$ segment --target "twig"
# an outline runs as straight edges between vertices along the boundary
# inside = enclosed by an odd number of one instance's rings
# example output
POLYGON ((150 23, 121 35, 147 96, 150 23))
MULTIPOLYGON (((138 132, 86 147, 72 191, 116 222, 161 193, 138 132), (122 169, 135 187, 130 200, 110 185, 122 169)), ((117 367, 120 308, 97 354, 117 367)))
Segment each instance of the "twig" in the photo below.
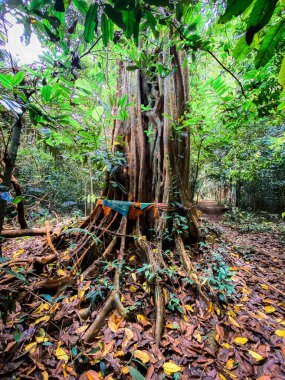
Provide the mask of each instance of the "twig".
POLYGON ((236 80, 239 85, 241 89, 241 91, 244 97, 247 98, 247 97, 244 90, 242 83, 240 81, 233 72, 224 65, 211 51, 207 50, 204 50, 207 52, 213 57, 222 68, 226 71, 236 80))

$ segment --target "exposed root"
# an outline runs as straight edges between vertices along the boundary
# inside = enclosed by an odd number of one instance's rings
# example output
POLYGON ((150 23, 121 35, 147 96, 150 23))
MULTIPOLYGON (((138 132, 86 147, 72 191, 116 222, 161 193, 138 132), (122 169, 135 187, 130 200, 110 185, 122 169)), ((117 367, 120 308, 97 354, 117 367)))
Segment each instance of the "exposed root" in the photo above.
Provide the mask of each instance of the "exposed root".
MULTIPOLYGON (((113 289, 110 294, 107 300, 94 321, 89 327, 85 333, 83 337, 83 341, 85 344, 93 341, 96 335, 104 324, 106 319, 112 310, 116 308, 120 315, 125 318, 127 317, 127 312, 120 299, 120 293, 119 289, 120 283, 120 278, 122 270, 123 260, 125 248, 125 239, 127 224, 127 218, 123 217, 119 228, 118 233, 122 234, 121 242, 118 260, 118 264, 115 275, 113 285, 113 289)), ((107 249, 111 252, 115 244, 111 245, 111 243, 107 249)), ((104 254, 107 252, 105 250, 104 254)))
POLYGON ((67 284, 71 283, 74 279, 74 277, 67 275, 68 276, 63 276, 59 278, 55 279, 51 279, 38 282, 39 283, 34 284, 34 288, 36 289, 38 288, 51 289, 55 289, 67 284))
MULTIPOLYGON (((161 289, 158 272, 160 267, 158 263, 157 257, 154 257, 153 251, 147 242, 146 242, 141 235, 138 241, 138 245, 145 253, 148 261, 151 266, 151 271, 154 276, 154 289, 155 315, 155 327, 154 331, 155 341, 158 346, 161 339, 163 327, 164 301, 161 289)), ((157 256, 162 253, 158 251, 157 256)))
POLYGON ((187 253, 182 239, 180 235, 177 235, 175 239, 176 247, 178 253, 181 259, 182 264, 184 269, 189 277, 194 283, 195 284, 198 291, 202 298, 208 303, 211 302, 209 298, 205 293, 202 288, 202 286, 197 276, 194 272, 194 268, 192 263, 187 253))
POLYGON ((92 276, 96 271, 101 262, 107 258, 112 252, 115 247, 118 240, 118 239, 119 238, 115 237, 108 246, 100 258, 99 258, 82 273, 82 274, 83 279, 87 279, 85 278, 92 276))
POLYGON ((45 222, 46 230, 46 235, 48 244, 50 248, 53 253, 54 254, 58 256, 59 256, 59 255, 52 242, 50 231, 50 226, 48 221, 45 222))

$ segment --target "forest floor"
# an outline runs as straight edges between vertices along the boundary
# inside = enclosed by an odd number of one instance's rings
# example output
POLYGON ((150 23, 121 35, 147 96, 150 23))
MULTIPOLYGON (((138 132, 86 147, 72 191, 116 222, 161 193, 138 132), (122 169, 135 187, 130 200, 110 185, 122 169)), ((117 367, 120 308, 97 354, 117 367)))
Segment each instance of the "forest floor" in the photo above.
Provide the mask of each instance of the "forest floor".
MULTIPOLYGON (((197 271, 211 286, 221 299, 214 298, 208 303, 201 299, 176 264, 174 254, 172 271, 177 270, 164 284, 165 312, 164 331, 159 349, 154 343, 152 323, 154 319, 153 306, 148 297, 151 291, 142 277, 142 271, 126 274, 126 284, 122 291, 125 303, 134 306, 134 320, 126 321, 113 312, 95 342, 87 348, 82 346, 81 337, 95 315, 84 317, 78 310, 89 298, 91 282, 81 284, 78 292, 71 287, 55 295, 41 293, 34 289, 32 283, 21 286, 21 294, 13 312, 9 313, 6 322, 0 322, 0 379, 78 379, 82 380, 103 379, 183 379, 226 380, 230 379, 279 380, 285 379, 285 257, 284 240, 277 227, 265 232, 240 232, 237 225, 226 225, 222 220, 222 209, 213 203, 203 201, 199 206, 203 213, 202 218, 206 240, 200 244, 199 252, 193 260, 197 271)), ((45 238, 34 237, 6 240, 3 249, 4 256, 13 260, 26 259, 41 251, 45 238)), ((13 286, 5 284, 0 275, 0 286, 7 291, 7 285, 13 295, 21 282, 21 276, 13 286)), ((64 265, 57 268, 59 276, 65 272, 64 265)), ((0 269, 5 267, 2 261, 0 269)), ((109 274, 107 269, 104 278, 109 274)))

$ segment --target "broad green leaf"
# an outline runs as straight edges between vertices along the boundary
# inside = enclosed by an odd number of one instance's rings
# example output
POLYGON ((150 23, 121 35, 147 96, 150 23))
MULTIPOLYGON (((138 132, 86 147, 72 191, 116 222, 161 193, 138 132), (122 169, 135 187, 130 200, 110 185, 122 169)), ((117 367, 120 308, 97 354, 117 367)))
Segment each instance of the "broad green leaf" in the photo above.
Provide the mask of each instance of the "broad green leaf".
POLYGON ((13 204, 17 204, 23 201, 23 196, 19 195, 20 196, 15 196, 12 202, 13 204))
POLYGON ((280 40, 284 35, 285 31, 285 19, 283 19, 277 24, 270 27, 267 32, 263 39, 259 50, 255 60, 255 66, 258 67, 264 66, 272 57, 275 49, 277 45, 280 40))
POLYGON ((73 3, 78 10, 84 15, 86 15, 88 11, 88 7, 87 3, 83 0, 73 0, 73 3))
POLYGON ((155 18, 151 12, 147 11, 146 11, 145 15, 147 22, 147 23, 150 27, 156 39, 157 37, 158 39, 159 34, 157 30, 156 29, 157 22, 155 18))
POLYGON ((145 377, 136 369, 130 366, 128 366, 128 368, 133 380, 145 380, 145 377))
POLYGON ((29 10, 37 10, 44 6, 45 4, 50 3, 50 0, 32 0, 29 6, 29 10))
POLYGON ((232 17, 241 15, 251 4, 254 0, 228 0, 226 10, 224 14, 220 17, 219 22, 223 24, 229 21, 232 17))
POLYGON ((84 40, 88 43, 93 39, 94 33, 95 30, 97 25, 98 9, 98 5, 96 4, 91 4, 89 7, 86 17, 85 21, 84 36, 84 40))
POLYGON ((283 89, 285 89, 285 56, 284 56, 281 66, 278 78, 278 82, 282 85, 283 89))
POLYGON ((246 42, 245 37, 245 35, 241 37, 237 43, 232 53, 233 57, 239 62, 252 50, 252 45, 249 46, 246 42))
POLYGON ((104 112, 104 108, 102 106, 98 106, 94 108, 92 112, 92 117, 97 121, 99 121, 101 118, 104 112))
POLYGON ((92 93, 92 89, 88 81, 83 79, 78 79, 77 81, 76 79, 75 85, 76 83, 76 87, 77 87, 84 90, 89 93, 92 93))
POLYGON ((25 283, 25 284, 29 284, 29 283, 25 276, 18 272, 16 272, 8 268, 0 268, 0 270, 1 270, 7 273, 12 275, 17 278, 21 281, 25 283))
POLYGON ((133 34, 134 30, 134 27, 136 20, 135 21, 134 11, 123 11, 122 15, 124 24, 125 24, 125 34, 128 39, 130 39, 133 34))
POLYGON ((13 78, 12 76, 8 74, 9 75, 0 74, 0 85, 1 85, 6 88, 8 89, 12 89, 13 87, 13 78))
POLYGON ((13 78, 13 84, 14 86, 19 84, 21 83, 25 76, 25 75, 24 71, 19 71, 21 72, 16 73, 13 78))
POLYGON ((125 27, 125 25, 123 21, 122 14, 123 13, 119 12, 113 8, 110 4, 105 4, 104 8, 105 12, 110 19, 118 26, 122 29, 126 28, 125 27))
POLYGON ((103 13, 101 18, 101 22, 102 38, 104 46, 107 46, 109 41, 109 36, 108 23, 108 19, 105 13, 103 13))
POLYGON ((247 24, 246 41, 249 46, 252 43, 255 32, 256 34, 260 30, 266 25, 267 25, 270 20, 273 13, 278 0, 257 0, 254 5, 248 20, 247 24))
POLYGON ((45 85, 42 89, 42 95, 45 102, 48 102, 49 101, 51 97, 52 87, 49 85, 45 85))

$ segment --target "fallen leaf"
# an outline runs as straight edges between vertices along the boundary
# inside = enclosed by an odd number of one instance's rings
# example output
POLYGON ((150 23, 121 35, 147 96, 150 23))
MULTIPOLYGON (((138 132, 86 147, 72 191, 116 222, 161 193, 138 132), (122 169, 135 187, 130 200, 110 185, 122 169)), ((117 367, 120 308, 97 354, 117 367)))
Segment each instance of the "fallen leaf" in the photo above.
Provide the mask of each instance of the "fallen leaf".
POLYGON ((275 330, 275 334, 280 337, 285 337, 285 330, 280 329, 276 329, 278 330, 275 330))
POLYGON ((25 351, 29 351, 31 353, 35 352, 37 346, 37 342, 33 342, 31 343, 26 346, 25 347, 25 351))
POLYGON ((57 348, 55 352, 55 354, 58 360, 62 360, 66 363, 68 362, 69 358, 69 357, 65 351, 59 346, 61 346, 61 342, 58 342, 58 344, 57 348))
POLYGON ((142 315, 140 314, 138 314, 136 315, 138 322, 141 322, 143 326, 150 325, 151 323, 142 315))
POLYGON ((190 305, 185 305, 185 308, 190 311, 193 312, 194 312, 194 310, 192 306, 190 305))
POLYGON ((230 316, 229 315, 229 320, 231 323, 232 324, 235 326, 240 328, 240 325, 237 323, 239 322, 237 322, 230 316))
POLYGON ((49 378, 48 372, 47 371, 43 371, 42 374, 43 380, 48 380, 49 378))
POLYGON ((277 310, 272 306, 265 306, 264 308, 265 312, 270 314, 271 313, 275 312, 277 310))
POLYGON ((86 376, 88 380, 99 380, 101 379, 98 373, 92 370, 90 370, 86 372, 86 376))
POLYGON ((265 290, 268 290, 270 288, 265 284, 260 284, 261 288, 265 290))
POLYGON ((164 372, 168 375, 171 375, 173 373, 180 372, 182 369, 183 368, 179 366, 172 362, 166 362, 163 364, 163 368, 164 372))
POLYGON ((126 366, 122 368, 121 371, 124 375, 125 374, 129 373, 129 370, 127 366, 126 366))
POLYGON ((139 359, 145 364, 149 362, 150 361, 150 357, 147 352, 139 350, 135 350, 134 353, 134 357, 138 358, 139 359))
POLYGON ((233 368, 234 364, 235 363, 233 359, 230 359, 226 362, 225 367, 229 370, 231 370, 233 368))
POLYGON ((242 337, 237 337, 235 338, 234 339, 234 343, 241 345, 244 345, 246 342, 247 344, 248 338, 242 337))
POLYGON ((35 321, 35 324, 37 324, 41 322, 45 322, 49 320, 50 318, 51 317, 47 315, 45 316, 44 316, 40 318, 35 321))
POLYGON ((262 360, 265 359, 265 358, 266 357, 262 356, 254 351, 250 350, 248 350, 249 354, 255 359, 256 359, 257 362, 262 360))

